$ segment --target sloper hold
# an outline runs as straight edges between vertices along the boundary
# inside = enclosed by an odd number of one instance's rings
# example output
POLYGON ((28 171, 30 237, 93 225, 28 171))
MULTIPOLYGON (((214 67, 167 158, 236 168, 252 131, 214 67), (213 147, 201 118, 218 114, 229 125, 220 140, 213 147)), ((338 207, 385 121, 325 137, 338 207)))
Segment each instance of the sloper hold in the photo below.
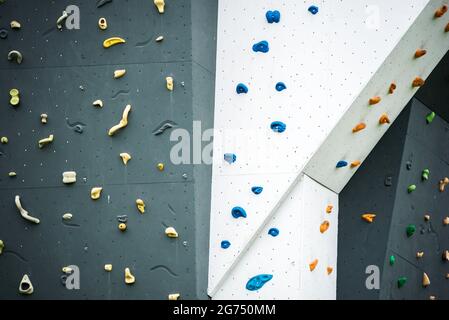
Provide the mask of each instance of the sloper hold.
POLYGON ((280 12, 277 10, 273 10, 275 11, 268 10, 266 13, 266 18, 268 23, 279 23, 280 19, 280 12))
POLYGON ((178 238, 179 235, 178 234, 174 227, 169 227, 165 229, 165 234, 170 238, 178 238))
POLYGON ((269 45, 267 41, 263 40, 257 43, 252 46, 252 50, 255 52, 259 52, 266 53, 269 51, 269 45))
POLYGON ((384 113, 384 115, 383 113, 379 119, 379 124, 381 125, 385 124, 389 124, 390 122, 390 120, 387 114, 384 113))
POLYGON ((412 85, 412 87, 415 88, 423 86, 425 82, 422 78, 418 77, 417 77, 413 80, 412 85))
POLYGON ((136 205, 139 212, 143 214, 145 211, 145 204, 143 200, 141 199, 137 199, 136 201, 136 205))
POLYGON ((357 160, 352 162, 351 162, 350 166, 351 168, 355 168, 359 166, 361 163, 361 161, 357 160))
POLYGON ((408 186, 407 191, 409 193, 411 193, 416 190, 416 185, 412 184, 413 185, 408 186))
POLYGON ((438 8, 435 12, 434 16, 435 18, 439 18, 443 16, 447 11, 448 10, 448 6, 446 5, 441 6, 443 7, 438 8))
POLYGON ((154 0, 154 5, 155 5, 157 9, 160 14, 163 14, 165 9, 165 1, 163 0, 154 0))
POLYGON ((381 97, 380 96, 376 96, 369 99, 369 105, 373 105, 377 104, 381 101, 381 97))
POLYGON ((237 219, 238 218, 246 218, 247 216, 247 214, 245 210, 241 207, 237 206, 238 207, 234 207, 231 212, 232 216, 237 219))
POLYGON ((128 161, 132 159, 131 155, 128 153, 120 153, 119 157, 120 156, 122 160, 122 162, 125 164, 123 165, 127 165, 128 161))
POLYGON ((320 227, 320 231, 322 234, 326 232, 329 228, 330 224, 330 222, 326 220, 325 221, 321 223, 320 227))
POLYGON ((115 70, 113 75, 114 79, 118 79, 122 77, 126 74, 126 69, 117 69, 119 70, 115 70))
POLYGON ((260 289, 269 281, 273 278, 273 275, 269 274, 260 274, 249 279, 246 285, 246 289, 250 291, 255 291, 260 289))
POLYGON ((417 49, 414 55, 415 58, 419 58, 423 56, 427 53, 427 51, 423 49, 417 49))
POLYGON ((236 86, 236 90, 237 94, 245 94, 249 92, 248 88, 245 84, 241 83, 240 83, 236 86))
POLYGON ((271 123, 270 128, 274 131, 280 133, 284 132, 286 129, 286 124, 280 121, 275 121, 271 123))
POLYGON ((91 189, 91 199, 96 200, 100 198, 101 194, 103 188, 101 187, 95 187, 91 189))
POLYGON ((328 275, 329 275, 333 272, 333 268, 329 266, 326 268, 326 270, 328 275))
POLYGON ((19 285, 19 293, 23 294, 24 295, 30 295, 34 292, 34 288, 27 274, 25 274, 22 279, 19 285))

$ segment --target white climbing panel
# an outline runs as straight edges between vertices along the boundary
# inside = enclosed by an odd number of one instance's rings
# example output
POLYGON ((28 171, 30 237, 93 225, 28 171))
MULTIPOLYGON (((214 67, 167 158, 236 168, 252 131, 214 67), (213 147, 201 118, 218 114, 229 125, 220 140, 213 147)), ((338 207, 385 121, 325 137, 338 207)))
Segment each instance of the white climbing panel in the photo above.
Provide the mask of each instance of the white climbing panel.
MULTIPOLYGON (((257 236, 248 252, 243 255, 240 262, 230 274, 228 279, 212 298, 217 299, 335 299, 336 295, 337 230, 338 226, 338 195, 329 190, 306 176, 301 176, 300 181, 273 217, 266 223, 261 231, 257 236), (249 278, 259 274, 273 274, 273 279, 265 284, 260 290, 254 291, 246 290, 245 286, 249 278), (320 224, 326 220, 330 222, 329 229, 322 235, 319 229, 320 224), (280 230, 278 237, 273 237, 268 234, 269 229, 274 227, 280 230), (318 258, 318 264, 312 273, 309 268, 309 263, 318 258), (329 204, 333 206, 332 213, 326 213, 326 208, 329 204), (333 271, 328 276, 327 267, 331 267, 333 271)), ((219 249, 223 252, 230 249, 219 249)))
MULTIPOLYGON (((253 274, 257 270, 248 270, 244 278, 233 280, 230 276, 241 266, 246 249, 256 245, 256 240, 262 243, 276 239, 266 238, 258 239, 268 220, 277 215, 277 210, 297 187, 300 173, 393 50, 427 4, 429 0, 399 1, 380 0, 375 2, 362 0, 328 1, 288 1, 248 0, 237 4, 232 0, 219 0, 215 111, 214 161, 213 170, 210 241, 209 294, 215 298, 221 289, 230 286, 229 282, 244 288, 249 273, 253 274), (279 10, 281 14, 280 23, 268 24, 265 17, 266 10, 279 10), (253 53, 251 45, 262 40, 268 41, 270 49, 268 53, 253 53), (242 206, 249 216, 245 219, 233 219, 230 210, 235 206, 242 206), (282 121, 288 126, 284 133, 273 132, 270 128, 271 121, 282 121), (237 161, 231 165, 223 160, 223 153, 236 153, 237 161), (237 83, 244 83, 250 89, 247 94, 236 94, 235 90, 237 83), (264 186, 263 193, 257 196, 251 193, 251 186, 264 186), (281 92, 275 91, 275 83, 283 81, 288 88, 281 92), (315 16, 307 10, 310 5, 317 5, 320 11, 315 16), (226 250, 220 249, 221 240, 231 241, 231 247, 226 250)), ((271 296, 286 296, 284 286, 276 286, 276 274, 284 270, 274 270, 273 284, 276 288, 271 296)), ((312 292, 305 294, 298 285, 296 298, 319 297, 312 292)), ((299 238, 291 243, 297 253, 307 239, 299 238)), ((343 146, 333 144, 330 155, 343 146)), ((285 256, 281 245, 277 250, 279 255, 285 256)), ((301 258, 307 259, 306 252, 300 252, 301 258)), ((224 292, 231 292, 224 289, 219 297, 225 298, 224 292)), ((321 250, 310 243, 311 250, 321 250)), ((350 123, 349 131, 358 123, 350 123)), ((416 47, 426 44, 423 39, 416 47)), ((327 164, 335 168, 335 162, 327 164)))

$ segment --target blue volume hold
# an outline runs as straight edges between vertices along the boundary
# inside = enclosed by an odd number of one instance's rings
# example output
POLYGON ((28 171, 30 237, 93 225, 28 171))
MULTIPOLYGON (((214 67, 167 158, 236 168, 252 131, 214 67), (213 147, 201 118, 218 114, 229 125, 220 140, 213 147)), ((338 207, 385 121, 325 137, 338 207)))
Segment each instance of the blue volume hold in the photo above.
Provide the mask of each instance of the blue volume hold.
POLYGON ((239 207, 234 207, 231 212, 233 217, 237 219, 238 218, 243 217, 241 218, 246 218, 247 216, 246 212, 243 208, 239 207))
POLYGON ((246 289, 250 291, 255 291, 260 289, 269 281, 273 278, 273 275, 269 274, 261 274, 256 276, 255 276, 248 280, 247 284, 246 285, 246 289))
POLYGON ((268 232, 268 234, 274 237, 277 237, 279 234, 279 229, 275 228, 270 228, 268 232))
POLYGON ((277 91, 280 91, 278 92, 285 90, 287 88, 285 84, 282 82, 278 82, 275 87, 277 91))
POLYGON ((336 166, 336 168, 340 168, 345 167, 349 164, 347 162, 342 160, 343 161, 339 161, 336 166))
POLYGON ((224 160, 230 164, 234 163, 236 160, 236 155, 232 153, 228 153, 224 154, 224 160))
POLYGON ((268 11, 266 12, 266 16, 267 22, 271 24, 272 23, 279 23, 280 19, 280 12, 277 10, 273 10, 275 11, 268 11))
POLYGON ((228 249, 230 247, 231 243, 229 241, 225 240, 224 239, 221 243, 221 248, 226 249, 228 249))
POLYGON ((284 132, 286 129, 286 124, 282 123, 284 122, 277 121, 273 121, 270 126, 273 131, 280 133, 284 132))
POLYGON ((259 42, 255 44, 254 44, 252 48, 254 52, 258 52, 267 53, 269 50, 269 45, 267 41, 264 40, 259 42))
POLYGON ((248 88, 245 84, 241 83, 239 83, 236 88, 237 95, 238 94, 244 94, 248 93, 248 88))
POLYGON ((255 186, 251 188, 252 192, 257 195, 260 195, 258 194, 262 193, 263 189, 264 188, 259 186, 255 186))
POLYGON ((319 9, 317 6, 313 5, 309 7, 308 10, 308 11, 314 15, 318 13, 319 9))

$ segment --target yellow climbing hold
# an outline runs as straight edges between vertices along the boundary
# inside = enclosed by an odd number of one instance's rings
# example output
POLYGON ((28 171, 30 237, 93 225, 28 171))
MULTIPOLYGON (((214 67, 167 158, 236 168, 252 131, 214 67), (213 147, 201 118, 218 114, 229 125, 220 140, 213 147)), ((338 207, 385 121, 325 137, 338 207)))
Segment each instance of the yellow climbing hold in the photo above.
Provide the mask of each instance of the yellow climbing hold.
POLYGON ((105 264, 104 266, 104 270, 108 272, 111 272, 113 267, 112 264, 105 264))
POLYGON ((127 105, 124 110, 122 116, 122 118, 119 123, 111 128, 108 133, 109 136, 113 136, 117 131, 127 126, 128 124, 128 117, 129 113, 131 110, 131 105, 127 105))
POLYGON ((121 78, 122 77, 126 74, 126 69, 117 69, 119 70, 115 70, 114 73, 114 78, 117 79, 121 78))
POLYGON ((369 223, 372 223, 374 220, 376 216, 376 214, 368 213, 362 215, 362 219, 369 223))
POLYGON ((178 234, 176 230, 172 227, 168 227, 167 229, 166 227, 165 234, 170 238, 178 238, 178 234))
POLYGON ((362 162, 358 160, 356 161, 351 162, 350 167, 353 168, 358 167, 361 163, 362 162))
POLYGON ((357 124, 352 130, 353 134, 354 133, 358 132, 366 128, 366 124, 362 122, 362 123, 357 124))
POLYGON ((91 189, 91 198, 94 200, 96 200, 100 198, 101 194, 103 188, 101 187, 95 187, 91 189))
POLYGON ((154 3, 157 8, 158 12, 162 14, 164 13, 165 1, 163 0, 154 0, 154 3))
POLYGON ((120 157, 121 157, 124 164, 127 165, 127 162, 132 159, 131 155, 127 153, 120 153, 120 157))
POLYGON ((38 143, 39 148, 42 148, 47 145, 54 141, 54 135, 50 134, 52 135, 49 135, 49 137, 39 140, 38 143))
POLYGON ((326 220, 325 221, 321 223, 320 228, 320 232, 323 233, 327 231, 330 225, 330 222, 326 220))
POLYGON ((108 26, 106 18, 101 17, 98 22, 98 25, 101 30, 106 30, 108 26))
POLYGON ((173 91, 174 87, 173 77, 166 77, 166 86, 169 91, 173 91))
POLYGON ((309 266, 310 271, 314 271, 314 270, 316 267, 318 263, 318 259, 316 259, 310 263, 309 266))
POLYGON ((168 296, 168 300, 179 300, 180 296, 180 294, 179 293, 175 293, 173 294, 169 294, 168 296))
POLYGON ((373 105, 377 104, 381 101, 381 97, 380 96, 376 96, 369 99, 369 105, 373 105))
POLYGON ((330 214, 332 212, 333 208, 333 206, 332 205, 328 205, 326 208, 326 213, 330 214))
POLYGON ((419 259, 423 257, 424 256, 424 252, 420 251, 422 252, 417 252, 416 254, 416 258, 419 259))
POLYGON ((123 38, 117 37, 112 37, 107 39, 103 42, 103 46, 104 48, 108 48, 115 45, 124 43, 126 42, 123 38))
POLYGON ((164 169, 164 164, 163 163, 159 163, 157 164, 157 168, 159 171, 163 171, 164 169))
POLYGON ((139 212, 143 214, 145 211, 145 204, 143 200, 141 199, 137 199, 136 202, 137 210, 138 208, 139 212))
POLYGON ((383 113, 379 119, 379 124, 383 125, 384 124, 389 124, 390 122, 390 120, 387 114, 384 113, 384 115, 383 113))
POLYGON ((126 231, 127 227, 128 226, 124 223, 120 223, 118 226, 119 230, 122 231, 126 231))
POLYGON ((42 114, 40 115, 41 121, 42 124, 47 124, 48 119, 48 115, 46 114, 42 114))
POLYGON ((1 255, 5 246, 4 247, 4 243, 1 239, 0 242, 0 255, 1 255))
POLYGON ((426 287, 430 285, 430 280, 427 274, 424 271, 423 275, 422 282, 423 287, 426 287))
POLYGON ((135 283, 135 278, 131 273, 130 269, 128 268, 126 268, 125 271, 125 283, 127 284, 131 284, 135 283))
POLYGON ((9 142, 8 138, 4 136, 5 137, 1 137, 0 140, 0 142, 3 144, 7 144, 9 142))

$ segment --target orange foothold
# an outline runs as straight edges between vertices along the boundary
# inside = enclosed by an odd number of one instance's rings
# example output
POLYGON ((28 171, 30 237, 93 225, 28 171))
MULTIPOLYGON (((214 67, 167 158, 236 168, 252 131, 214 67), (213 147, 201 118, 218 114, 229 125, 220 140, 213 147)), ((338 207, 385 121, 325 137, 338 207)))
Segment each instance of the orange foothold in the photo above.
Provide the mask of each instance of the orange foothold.
POLYGON ((328 205, 326 208, 326 213, 330 214, 332 212, 333 206, 332 205, 328 205))
POLYGON ((445 191, 445 187, 449 184, 449 178, 447 177, 443 178, 445 179, 440 180, 439 184, 439 188, 440 192, 444 192, 445 191))
POLYGON ((309 267, 310 271, 314 271, 314 270, 316 267, 318 263, 318 259, 315 259, 314 261, 309 264, 309 267))
POLYGON ((446 225, 444 226, 449 225, 449 217, 445 217, 443 220, 443 225, 446 225))
POLYGON ((383 125, 384 124, 389 124, 390 122, 390 120, 387 114, 384 113, 384 115, 383 113, 379 119, 379 124, 383 125))
POLYGON ((352 129, 352 132, 355 133, 360 131, 366 128, 366 124, 364 123, 360 123, 352 129))
POLYGON ((439 18, 443 16, 447 11, 448 10, 448 6, 447 5, 443 5, 442 7, 436 10, 434 16, 435 18, 439 18))
POLYGON ((373 105, 377 104, 381 101, 381 97, 380 96, 376 96, 372 98, 369 101, 369 105, 373 105))
POLYGON ((329 275, 333 272, 333 268, 331 267, 327 267, 327 274, 329 275))
POLYGON ((424 85, 425 81, 421 78, 419 77, 417 77, 413 80, 412 85, 413 88, 420 87, 423 85, 424 85))
POLYGON ((357 161, 359 160, 351 162, 350 167, 353 168, 358 167, 361 163, 361 161, 357 161))
POLYGON ((326 220, 320 225, 320 232, 323 233, 327 231, 330 225, 330 222, 326 220))
POLYGON ((393 94, 397 87, 395 83, 391 83, 388 91, 390 93, 388 94, 393 94))
POLYGON ((419 58, 423 56, 427 53, 427 51, 423 49, 419 49, 417 50, 416 51, 414 57, 417 58, 419 58))
POLYGON ((449 23, 448 23, 445 28, 445 32, 449 32, 449 23))
POLYGON ((374 220, 376 216, 375 214, 367 213, 362 215, 362 219, 369 223, 372 223, 374 220))

